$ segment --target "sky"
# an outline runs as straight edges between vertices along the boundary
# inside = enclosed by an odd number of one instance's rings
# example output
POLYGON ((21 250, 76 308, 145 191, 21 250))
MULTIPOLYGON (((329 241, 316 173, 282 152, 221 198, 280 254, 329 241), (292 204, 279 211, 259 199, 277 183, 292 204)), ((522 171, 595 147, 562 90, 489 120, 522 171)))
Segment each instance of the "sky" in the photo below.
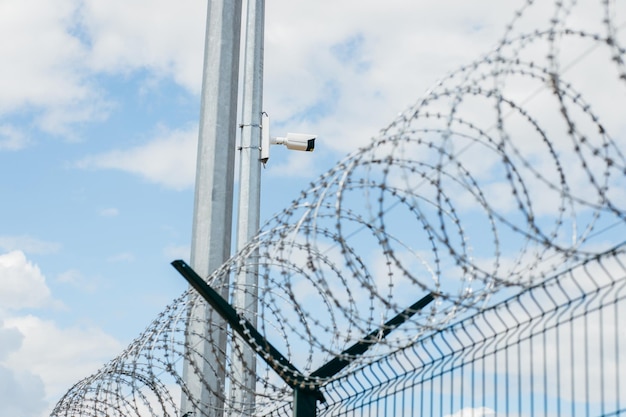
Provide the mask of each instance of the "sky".
MULTIPOLYGON (((189 259, 194 177, 206 11, 205 0, 121 0, 0 0, 0 253, 0 396, 0 415, 46 416, 66 390, 116 355, 153 320, 164 307, 186 289, 186 283, 169 264, 173 259, 189 259)), ((481 0, 391 0, 383 2, 368 0, 268 0, 266 7, 264 110, 271 116, 273 137, 289 132, 309 132, 319 135, 314 154, 275 149, 263 174, 261 220, 265 222, 296 198, 302 189, 346 155, 365 145, 397 116, 447 73, 493 49, 521 1, 481 0)))

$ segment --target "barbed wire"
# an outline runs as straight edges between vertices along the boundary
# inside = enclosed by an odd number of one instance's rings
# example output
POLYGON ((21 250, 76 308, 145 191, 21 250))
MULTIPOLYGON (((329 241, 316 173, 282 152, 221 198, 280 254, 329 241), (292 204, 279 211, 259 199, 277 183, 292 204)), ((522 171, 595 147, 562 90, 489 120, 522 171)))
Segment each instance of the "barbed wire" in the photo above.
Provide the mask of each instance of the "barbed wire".
MULTIPOLYGON (((240 273, 256 274, 259 283, 254 288, 225 283, 232 298, 237 291, 258 294, 258 306, 242 314, 251 315, 260 332, 307 375, 368 335, 421 297, 431 292, 437 300, 395 329, 388 338, 378 338, 373 347, 337 375, 310 379, 317 388, 396 351, 401 351, 453 321, 495 306, 500 301, 620 246, 626 235, 626 160, 624 156, 626 126, 620 110, 625 104, 626 72, 623 27, 616 1, 560 1, 539 3, 529 0, 515 15, 494 51, 445 77, 366 146, 347 156, 313 183, 282 212, 272 218, 249 244, 206 280, 210 285, 232 281, 226 278, 240 273)), ((206 303, 191 289, 169 305, 128 348, 99 371, 75 385, 57 404, 52 416, 179 416, 179 397, 184 394, 200 415, 239 414, 244 408, 254 414, 291 402, 291 390, 274 370, 260 363, 232 366, 245 358, 240 338, 211 309, 207 309, 207 326, 224 331, 230 342, 225 349, 211 339, 213 330, 192 339, 209 342, 191 346, 186 340, 193 309, 206 303), (204 386, 219 402, 196 397, 184 381, 182 361, 188 361, 202 382, 223 373, 226 382, 217 390, 208 383, 204 386), (231 392, 247 389, 254 402, 242 405, 231 392), (206 345, 226 363, 204 363, 206 345), (243 380, 255 378, 254 390, 243 380)))

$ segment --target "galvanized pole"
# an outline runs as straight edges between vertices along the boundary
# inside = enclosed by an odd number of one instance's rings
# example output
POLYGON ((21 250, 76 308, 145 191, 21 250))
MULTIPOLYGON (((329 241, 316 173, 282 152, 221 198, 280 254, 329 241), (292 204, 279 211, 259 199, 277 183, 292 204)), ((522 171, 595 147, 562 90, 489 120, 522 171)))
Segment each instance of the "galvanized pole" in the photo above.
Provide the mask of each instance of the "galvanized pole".
MULTIPOLYGON (((230 256, 233 202, 235 148, 236 144, 238 81, 241 21, 241 0, 209 0, 208 4, 201 103, 191 254, 191 265, 202 276, 206 277, 224 263, 230 256)), ((223 324, 208 326, 208 322, 219 323, 223 319, 210 308, 199 306, 191 312, 186 334, 186 354, 183 366, 183 377, 188 396, 183 390, 181 406, 181 416, 190 411, 195 416, 223 416, 223 398, 225 394, 225 371, 226 335, 223 324)), ((223 296, 228 297, 227 283, 213 283, 213 287, 220 288, 223 296)))
MULTIPOLYGON (((237 228, 237 251, 241 250, 258 231, 260 224, 261 167, 260 157, 263 84, 264 4, 264 0, 248 0, 244 56, 243 93, 241 130, 240 165, 237 228)), ((236 407, 236 416, 249 416, 254 411, 255 401, 254 395, 256 380, 256 353, 245 343, 237 343, 233 350, 232 367, 233 382, 231 390, 231 399, 236 407)), ((236 309, 244 314, 245 318, 255 326, 257 321, 258 274, 258 252, 255 251, 239 265, 234 292, 233 302, 236 309)))

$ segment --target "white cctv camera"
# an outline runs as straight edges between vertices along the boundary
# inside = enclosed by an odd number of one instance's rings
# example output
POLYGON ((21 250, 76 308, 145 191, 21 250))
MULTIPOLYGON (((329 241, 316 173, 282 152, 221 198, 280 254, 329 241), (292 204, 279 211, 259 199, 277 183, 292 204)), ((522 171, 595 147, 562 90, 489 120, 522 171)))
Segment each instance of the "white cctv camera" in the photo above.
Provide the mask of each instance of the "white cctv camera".
POLYGON ((287 137, 280 137, 270 138, 269 131, 269 116, 265 113, 262 114, 261 139, 261 162, 265 164, 269 158, 269 149, 271 144, 280 144, 285 145, 288 149, 292 150, 312 152, 315 146, 316 135, 311 134, 293 133, 287 133, 287 137))
POLYGON ((311 134, 291 133, 287 133, 287 138, 278 137, 269 139, 271 144, 281 144, 285 145, 288 149, 292 150, 305 151, 313 151, 315 143, 316 136, 311 134))

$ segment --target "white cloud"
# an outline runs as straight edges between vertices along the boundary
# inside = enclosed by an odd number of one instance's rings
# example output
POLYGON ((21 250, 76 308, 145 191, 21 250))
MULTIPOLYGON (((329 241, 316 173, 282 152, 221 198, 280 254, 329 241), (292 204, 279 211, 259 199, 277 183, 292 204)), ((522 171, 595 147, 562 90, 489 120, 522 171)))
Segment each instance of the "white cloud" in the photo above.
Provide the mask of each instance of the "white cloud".
POLYGON ((94 327, 81 327, 77 326, 62 328, 52 321, 29 315, 27 316, 5 318, 5 327, 17 329, 23 336, 23 342, 21 348, 8 355, 5 362, 7 367, 14 369, 28 370, 39 377, 45 385, 47 398, 56 400, 77 381, 94 372, 107 360, 121 349, 119 342, 109 335, 94 327))
POLYGON ((200 88, 203 56, 204 32, 206 16, 206 3, 192 0, 183 0, 175 2, 164 0, 140 0, 129 2, 121 0, 102 1, 86 0, 82 9, 84 28, 91 42, 90 66, 95 70, 116 73, 148 68, 158 76, 170 76, 178 83, 193 92, 199 92, 200 88))
MULTIPOLYGON (((104 361, 112 357, 120 348, 120 343, 111 336, 92 326, 79 326, 61 327, 53 321, 30 314, 25 316, 19 312, 23 309, 53 307, 57 305, 38 266, 27 260, 23 252, 15 251, 0 255, 0 325, 0 392, 4 393, 0 404, 0 415, 38 416, 47 415, 52 404, 75 382, 98 369, 104 361)), ((58 279, 67 281, 76 280, 76 274, 68 272, 58 279)))
MULTIPOLYGON (((111 336, 92 326, 77 326, 61 327, 52 320, 20 313, 22 309, 55 307, 60 304, 53 297, 40 268, 27 259, 22 251, 14 251, 0 255, 0 350, 0 390, 3 394, 0 403, 0 415, 38 416, 47 415, 52 404, 74 383, 100 367, 103 362, 120 350, 120 343, 111 336)), ((58 279, 67 281, 76 280, 76 274, 68 272, 58 279)))
POLYGON ((83 97, 86 91, 80 84, 80 77, 67 63, 78 61, 84 52, 80 42, 68 33, 72 17, 78 4, 77 0, 61 0, 53 4, 36 0, 5 0, 0 6, 0 35, 3 39, 12 41, 3 42, 0 48, 4 63, 0 69, 0 88, 3 92, 0 102, 0 110, 14 109, 29 104, 48 104, 59 101, 63 102, 83 97))
POLYGON ((30 372, 23 370, 16 370, 5 367, 0 362, 0 392, 2 392, 2 401, 0 401, 0 415, 7 416, 41 417, 46 407, 44 387, 43 383, 40 377, 30 372))
POLYGON ((23 336, 17 329, 11 328, 5 328, 2 320, 0 318, 0 361, 3 361, 8 355, 10 353, 18 349, 21 345, 23 340, 23 336))
MULTIPOLYGON (((0 115, 31 111, 35 126, 47 132, 72 138, 75 134, 71 127, 78 123, 105 119, 111 106, 94 77, 102 75, 124 75, 137 70, 148 70, 147 79, 169 77, 189 91, 196 92, 200 91, 206 11, 206 4, 192 0, 184 0, 174 3, 164 0, 123 2, 125 1, 59 0, 53 4, 44 0, 5 0, 0 5, 0 39, 11 40, 0 44, 0 54, 3 58, 3 64, 0 68, 0 115)), ((9 125, 0 125, 0 149, 18 149, 28 144, 24 134, 9 125)))
POLYGON ((0 401, 0 414, 8 416, 17 416, 36 417, 41 416, 46 404, 44 400, 45 395, 43 382, 40 377, 25 369, 12 369, 6 366, 6 358, 14 352, 18 351, 21 347, 25 336, 16 328, 6 327, 2 319, 0 317, 0 391, 2 394, 2 401, 0 401))
POLYGON ((5 150, 14 151, 19 150, 27 146, 29 139, 23 131, 16 127, 12 125, 8 124, 0 124, 0 151, 5 150))
POLYGON ((329 139, 325 146, 342 151, 353 150, 367 142, 401 110, 421 96, 434 82, 459 66, 470 62, 494 46, 517 4, 510 2, 485 1, 468 3, 462 1, 432 2, 407 2, 398 0, 390 2, 362 1, 357 9, 349 0, 325 0, 306 4, 283 1, 270 2, 266 13, 265 108, 276 121, 288 122, 291 129, 307 130, 315 126, 315 132, 329 139), (320 106, 325 113, 319 114, 320 106))
MULTIPOLYGON (((503 29, 502 15, 509 17, 514 5, 488 0, 471 4, 458 0, 443 3, 393 2, 382 6, 376 1, 361 1, 357 11, 349 0, 314 2, 306 5, 280 0, 267 4, 266 21, 265 96, 266 110, 276 118, 278 128, 286 124, 291 131, 313 131, 328 139, 322 146, 343 152, 364 144, 400 110, 413 101, 445 73, 487 51, 495 42, 503 29), (319 30, 319 22, 324 22, 324 30, 319 30)), ((104 2, 94 1, 63 0, 58 8, 37 0, 12 0, 4 6, 12 13, 4 13, 18 23, 4 28, 12 39, 23 30, 24 36, 17 36, 25 44, 11 52, 19 58, 18 50, 26 50, 24 59, 6 59, 3 80, 12 80, 18 73, 25 86, 16 90, 19 97, 3 96, 10 110, 31 102, 46 109, 39 119, 42 128, 53 131, 63 131, 64 127, 80 121, 93 120, 107 106, 98 92, 84 80, 103 73, 116 75, 148 69, 146 79, 168 77, 195 94, 200 90, 206 10, 206 4, 192 0, 178 2, 137 0, 130 3, 120 0, 104 2), (41 53, 38 39, 48 35, 48 42, 58 42, 41 53)), ((169 186, 177 188, 182 184, 175 179, 169 186)))
MULTIPOLYGON (((56 134, 71 134, 67 126, 77 121, 91 120, 103 112, 103 103, 96 89, 90 84, 84 67, 85 57, 88 52, 85 46, 75 34, 76 13, 80 4, 80 0, 61 0, 54 3, 38 0, 5 0, 0 5, 0 38, 7 40, 0 45, 0 54, 3 58, 3 64, 0 68, 0 113, 11 113, 26 110, 38 110, 35 123, 41 129, 56 134)), ((11 140, 9 144, 13 146, 24 146, 25 142, 18 131, 9 132, 11 140)))
POLYGON ((196 160, 197 128, 193 127, 185 130, 178 130, 163 132, 155 139, 147 144, 124 150, 114 150, 101 154, 86 157, 77 163, 78 168, 89 169, 114 169, 136 174, 151 182, 160 184, 166 187, 180 190, 191 186, 194 181, 196 160))
POLYGON ((14 251, 6 254, 0 255, 0 274, 2 278, 0 281, 0 304, 3 309, 12 310, 17 310, 25 308, 38 308, 50 306, 55 304, 52 298, 50 290, 46 284, 45 278, 38 267, 27 260, 23 252, 19 251, 14 251))

